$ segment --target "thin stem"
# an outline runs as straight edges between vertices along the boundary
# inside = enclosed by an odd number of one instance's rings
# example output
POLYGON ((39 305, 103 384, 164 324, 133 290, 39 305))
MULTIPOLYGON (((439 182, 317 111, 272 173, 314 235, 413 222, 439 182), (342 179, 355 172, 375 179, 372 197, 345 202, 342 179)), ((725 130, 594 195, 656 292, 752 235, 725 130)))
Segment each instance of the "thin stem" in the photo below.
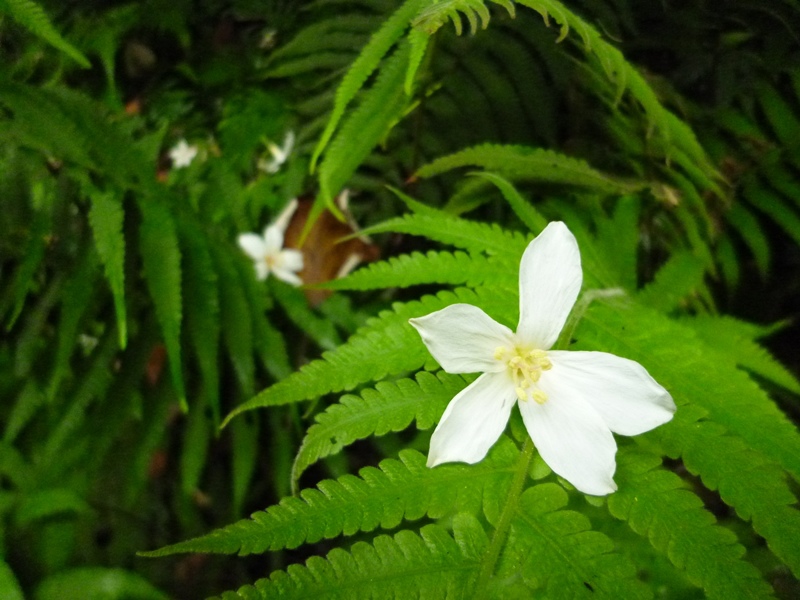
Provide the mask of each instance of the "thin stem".
POLYGON ((553 348, 555 350, 564 350, 568 348, 571 342, 574 332, 586 311, 593 301, 598 299, 622 296, 626 293, 622 288, 609 288, 605 289, 594 289, 586 291, 581 298, 575 305, 556 343, 553 348))
POLYGON ((517 469, 504 506, 490 543, 482 561, 482 566, 476 587, 475 600, 486 597, 489 582, 494 572, 501 551, 507 539, 507 534, 526 480, 534 453, 534 445, 529 437, 523 444, 517 469))

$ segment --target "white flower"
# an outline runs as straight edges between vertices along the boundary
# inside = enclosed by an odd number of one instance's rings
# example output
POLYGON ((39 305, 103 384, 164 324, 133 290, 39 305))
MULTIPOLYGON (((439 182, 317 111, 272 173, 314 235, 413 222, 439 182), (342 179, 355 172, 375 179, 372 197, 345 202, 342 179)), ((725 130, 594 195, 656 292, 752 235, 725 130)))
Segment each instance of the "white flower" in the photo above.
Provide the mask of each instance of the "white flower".
POLYGON ((616 444, 612 433, 635 436, 669 421, 676 409, 671 396, 636 362, 603 352, 551 350, 580 292, 582 277, 579 249, 575 238, 562 222, 551 223, 525 250, 520 265, 520 317, 516 334, 477 307, 458 303, 411 321, 434 358, 449 373, 484 373, 451 400, 433 434, 427 466, 456 461, 474 463, 481 461, 506 427, 512 407, 517 402, 527 430, 542 458, 552 470, 584 493, 603 496, 617 490, 614 481, 616 444))
POLYGON ((169 155, 172 161, 173 168, 177 169, 189 166, 197 155, 198 151, 197 146, 187 144, 186 139, 182 139, 169 151, 169 155))
POLYGON ((276 173, 287 160, 293 149, 295 138, 293 131, 287 131, 282 148, 271 142, 266 145, 273 159, 267 161, 263 159, 258 162, 258 168, 270 174, 276 173))
POLYGON ((296 273, 303 269, 303 257, 301 252, 295 249, 283 249, 284 233, 293 214, 297 208, 297 200, 293 199, 273 223, 265 229, 263 237, 254 233, 241 234, 238 238, 238 245, 254 260, 257 278, 263 281, 271 273, 283 281, 296 286, 302 285, 302 281, 296 273))

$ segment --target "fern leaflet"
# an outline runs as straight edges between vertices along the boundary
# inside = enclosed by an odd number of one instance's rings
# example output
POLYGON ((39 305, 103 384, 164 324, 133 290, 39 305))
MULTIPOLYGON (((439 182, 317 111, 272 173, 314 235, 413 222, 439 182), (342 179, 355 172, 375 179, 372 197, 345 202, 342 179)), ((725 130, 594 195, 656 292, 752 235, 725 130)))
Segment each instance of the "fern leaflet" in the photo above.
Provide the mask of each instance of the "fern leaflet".
POLYGON ((419 169, 416 175, 426 178, 457 168, 467 166, 478 166, 508 176, 521 179, 579 186, 607 193, 621 193, 634 191, 643 187, 641 183, 623 181, 595 170, 584 161, 549 150, 518 146, 483 144, 435 160, 419 169))
POLYGON ((519 454, 514 444, 502 437, 484 461, 476 465, 451 464, 434 469, 427 468, 424 456, 413 450, 400 451, 400 460, 388 459, 381 461, 379 468, 367 467, 360 470, 358 477, 348 474, 337 479, 321 481, 315 489, 305 489, 296 497, 283 498, 280 503, 239 522, 198 538, 142 554, 148 556, 161 556, 185 552, 238 553, 242 555, 296 547, 302 544, 379 528, 392 529, 405 520, 416 520, 423 517, 438 518, 458 512, 480 513, 485 496, 492 496, 493 503, 501 502, 514 473, 519 454), (470 486, 458 485, 468 475, 470 486))

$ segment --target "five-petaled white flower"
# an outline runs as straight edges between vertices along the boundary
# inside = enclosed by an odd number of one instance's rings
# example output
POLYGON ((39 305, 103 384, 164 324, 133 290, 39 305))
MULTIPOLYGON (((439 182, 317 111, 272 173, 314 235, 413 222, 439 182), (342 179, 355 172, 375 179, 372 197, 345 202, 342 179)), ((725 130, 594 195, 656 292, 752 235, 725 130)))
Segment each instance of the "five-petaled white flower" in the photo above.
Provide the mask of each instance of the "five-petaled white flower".
POLYGON ((261 159, 258 163, 258 168, 270 174, 276 173, 287 160, 293 149, 295 140, 294 132, 290 130, 286 134, 284 139, 283 146, 280 147, 272 142, 267 143, 267 147, 273 158, 269 160, 261 159))
POLYGON ((429 350, 445 371, 452 373, 484 372, 450 402, 432 436, 428 466, 455 461, 473 463, 482 460, 504 430, 515 401, 518 405, 526 428, 541 456, 551 469, 581 491, 591 495, 605 495, 617 490, 614 481, 616 444, 612 433, 635 436, 669 421, 676 409, 670 394, 654 380, 639 363, 604 352, 551 350, 576 300, 583 281, 577 241, 563 222, 553 222, 527 247, 521 260, 519 281, 520 317, 516 334, 477 307, 459 303, 411 321, 429 350))
POLYGON ((169 151, 169 155, 172 161, 172 165, 175 169, 187 167, 189 166, 197 155, 198 151, 197 146, 187 144, 186 139, 182 139, 169 151))
POLYGON ((254 260, 257 278, 263 281, 271 273, 283 281, 296 286, 302 285, 302 281, 296 273, 303 269, 303 256, 299 250, 283 248, 285 230, 298 205, 297 200, 293 199, 282 212, 274 222, 265 229, 263 237, 254 233, 241 234, 238 238, 238 245, 254 260))

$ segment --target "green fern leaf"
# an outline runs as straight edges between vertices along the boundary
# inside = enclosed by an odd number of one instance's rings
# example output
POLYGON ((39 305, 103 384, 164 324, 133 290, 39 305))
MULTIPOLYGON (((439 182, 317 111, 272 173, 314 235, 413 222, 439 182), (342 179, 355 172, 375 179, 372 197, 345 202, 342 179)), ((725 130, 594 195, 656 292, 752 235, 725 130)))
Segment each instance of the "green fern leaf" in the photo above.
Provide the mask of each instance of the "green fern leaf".
POLYGON ((234 264, 234 259, 221 248, 212 248, 213 254, 219 278, 220 307, 222 338, 233 366, 237 381, 243 395, 248 398, 255 392, 255 365, 253 349, 253 331, 251 311, 243 287, 242 279, 234 264))
POLYGON ((520 451, 504 436, 492 449, 485 460, 475 465, 449 464, 433 469, 427 468, 425 456, 413 450, 400 451, 400 460, 388 459, 381 461, 379 468, 367 467, 360 470, 359 476, 345 475, 336 480, 321 481, 317 489, 304 489, 298 497, 283 498, 280 503, 239 522, 198 538, 142 554, 146 556, 161 556, 183 552, 237 553, 244 555, 285 548, 294 548, 302 544, 379 528, 392 529, 405 520, 416 520, 425 516, 436 519, 460 511, 480 514, 485 495, 501 501, 511 482, 520 451), (467 476, 470 483, 466 486, 462 483, 467 476))
POLYGON ((92 190, 88 193, 92 203, 89 215, 89 220, 93 233, 96 248, 104 267, 105 274, 111 288, 117 320, 120 347, 124 349, 127 342, 127 332, 124 279, 125 243, 123 232, 124 211, 120 200, 114 197, 114 193, 96 190, 92 190))
POLYGON ((795 534, 800 526, 800 513, 794 506, 796 499, 784 478, 784 473, 780 466, 737 436, 726 435, 725 428, 717 424, 703 421, 695 422, 691 416, 676 421, 674 427, 658 432, 669 455, 674 456, 680 453, 687 468, 691 473, 699 475, 708 489, 718 490, 724 502, 734 508, 741 519, 752 521, 753 529, 766 539, 768 545, 775 555, 785 562, 796 576, 800 573, 800 541, 795 534))
POLYGON ((219 401, 219 377, 218 354, 221 327, 220 316, 219 282, 212 256, 207 244, 206 238, 198 225, 189 219, 181 219, 178 223, 181 244, 185 251, 184 255, 183 290, 184 297, 192 300, 185 303, 185 328, 191 340, 191 346, 198 362, 206 404, 212 411, 215 423, 219 423, 221 416, 219 401))
POLYGON ((619 490, 608 498, 608 508, 612 515, 627 522, 635 532, 648 538, 655 549, 665 554, 675 566, 685 571, 692 582, 704 590, 708 598, 758 598, 771 597, 771 590, 755 567, 742 559, 745 551, 731 531, 717 525, 713 516, 703 508, 702 501, 683 487, 683 482, 675 474, 658 468, 661 462, 660 457, 630 448, 618 453, 616 478, 619 490))
POLYGON ((538 234, 546 227, 548 223, 547 219, 538 212, 531 203, 524 199, 515 188, 512 183, 500 175, 490 172, 477 172, 472 175, 491 182, 496 186, 519 218, 533 233, 538 234))
POLYGON ((91 68, 91 64, 87 58, 71 44, 65 40, 55 28, 42 7, 32 0, 1 0, 0 5, 0 12, 5 12, 9 14, 19 23, 36 35, 77 62, 80 66, 87 69, 91 68))
POLYGON ((513 272, 517 266, 513 263, 457 251, 453 253, 431 251, 426 254, 415 252, 409 255, 402 255, 383 262, 373 263, 346 276, 324 284, 324 288, 338 290, 362 290, 398 287, 402 288, 421 284, 432 283, 445 285, 450 284, 464 284, 471 287, 505 276, 505 272, 513 272))
POLYGON ((681 302, 696 291, 702 285, 707 263, 702 259, 687 251, 679 251, 672 254, 666 263, 658 271, 654 280, 645 286, 636 296, 637 301, 654 309, 664 312, 669 312, 681 306, 681 302))
POLYGON ((78 337, 81 320, 92 305, 91 300, 94 293, 99 269, 97 258, 94 252, 86 251, 82 257, 78 259, 78 265, 75 272, 65 286, 64 292, 61 296, 61 309, 57 335, 58 339, 52 375, 48 387, 47 395, 51 400, 55 399, 59 386, 69 370, 69 361, 74 351, 78 337))
MULTIPOLYGON (((692 410, 700 410, 702 415, 725 427, 730 433, 745 440, 754 451, 759 451, 800 479, 800 435, 780 410, 755 382, 721 351, 700 341, 691 329, 658 313, 630 303, 608 301, 593 303, 576 331, 578 349, 600 349, 638 361, 670 392, 682 408, 684 402, 691 402, 692 410)), ((672 423, 660 428, 668 431, 672 423)))
POLYGON ((334 108, 312 156, 310 168, 313 171, 320 156, 331 139, 350 102, 354 99, 358 92, 369 77, 378 67, 383 57, 401 37, 408 27, 411 20, 426 0, 406 0, 370 39, 350 68, 337 89, 334 108))
POLYGON ((385 311, 352 336, 347 342, 334 350, 323 353, 322 358, 307 364, 287 378, 268 388, 232 412, 223 423, 223 427, 235 416, 245 411, 266 406, 272 406, 312 399, 327 393, 351 389, 362 383, 379 380, 388 375, 412 371, 421 367, 429 360, 429 356, 417 333, 408 323, 409 318, 424 315, 456 302, 481 303, 474 294, 462 287, 452 292, 442 292, 435 297, 427 296, 420 301, 394 305, 394 311, 385 311))
POLYGON ((409 34, 410 52, 408 65, 405 76, 404 89, 406 95, 410 97, 413 93, 413 87, 415 78, 426 52, 430 36, 424 32, 414 29, 409 34))
MULTIPOLYGON (((490 19, 490 13, 483 0, 443 0, 435 3, 420 12, 414 20, 413 25, 429 35, 433 34, 445 24, 448 20, 452 22, 458 35, 462 35, 461 13, 465 16, 470 24, 470 30, 473 35, 478 31, 479 19, 481 28, 487 29, 490 19)), ((513 3, 509 0, 490 0, 506 8, 512 18, 516 15, 513 3)))
POLYGON ((476 166, 518 179, 579 186, 607 193, 621 193, 633 191, 642 188, 643 184, 632 182, 625 182, 596 170, 583 161, 550 150, 518 146, 483 144, 438 159, 420 168, 415 175, 425 178, 431 177, 463 166, 476 166))
POLYGON ((423 236, 429 239, 460 248, 472 254, 484 253, 511 258, 518 262, 529 240, 521 234, 507 231, 494 224, 480 223, 457 218, 440 211, 436 214, 429 212, 407 215, 389 220, 364 230, 365 234, 370 235, 375 233, 392 232, 423 236))
POLYGON ((403 88, 403 82, 409 57, 409 44, 403 44, 383 65, 373 86, 363 94, 363 98, 358 108, 352 111, 327 149, 319 169, 320 193, 330 207, 334 206, 333 199, 347 182, 357 168, 400 117, 407 101, 403 88))
POLYGON ((771 255, 770 245, 761 225, 753 213, 737 201, 726 214, 726 220, 740 235, 752 253, 757 267, 763 278, 767 276, 770 267, 771 255))
POLYGON ((750 179, 744 183, 743 194, 747 201, 768 216, 792 238, 796 243, 800 245, 800 217, 797 212, 785 199, 753 179, 750 179))
POLYGON ((415 420, 417 429, 424 430, 430 428, 442 414, 446 406, 454 396, 465 387, 465 378, 441 372, 435 376, 426 372, 419 372, 414 379, 403 379, 393 382, 380 382, 372 389, 364 390, 360 396, 344 395, 340 400, 315 417, 316 423, 309 428, 295 459, 292 471, 292 481, 295 486, 305 470, 320 459, 339 452, 343 447, 372 435, 383 435, 390 431, 402 431, 415 420))
POLYGON ((181 368, 181 351, 180 338, 182 313, 181 294, 181 256, 175 227, 171 213, 159 203, 151 200, 145 200, 139 203, 142 215, 142 222, 140 228, 140 251, 143 263, 145 279, 155 307, 155 312, 162 330, 169 360, 171 377, 183 411, 188 410, 181 368))
MULTIPOLYGON (((565 509, 569 497, 562 487, 554 483, 543 483, 527 489, 520 497, 511 524, 508 544, 503 551, 498 568, 497 579, 501 580, 521 575, 524 581, 535 591, 547 598, 648 598, 652 595, 642 582, 637 580, 635 568, 629 560, 614 551, 614 544, 605 534, 591 530, 589 520, 581 513, 565 509)), ((503 597, 500 589, 495 589, 499 597, 503 597)))
POLYGON ((461 515, 452 523, 455 540, 439 525, 425 525, 418 535, 409 531, 401 531, 393 537, 377 536, 371 544, 357 542, 348 553, 339 549, 332 550, 325 559, 313 557, 303 566, 290 566, 286 572, 279 571, 251 586, 243 587, 236 593, 225 593, 222 600, 248 599, 330 597, 374 599, 395 598, 470 598, 478 558, 486 542, 486 537, 478 521, 468 515, 461 515))
POLYGON ((45 255, 46 237, 50 230, 51 222, 51 216, 45 211, 39 211, 35 215, 21 261, 14 274, 13 280, 0 303, 0 317, 4 316, 10 307, 12 309, 6 324, 6 330, 10 331, 21 314, 28 294, 34 284, 34 280, 45 255))
POLYGON ((712 346, 740 366, 796 394, 800 394, 800 384, 794 376, 763 347, 753 341, 759 332, 753 332, 749 324, 727 316, 710 316, 698 315, 683 319, 682 322, 688 324, 706 344, 712 346))

